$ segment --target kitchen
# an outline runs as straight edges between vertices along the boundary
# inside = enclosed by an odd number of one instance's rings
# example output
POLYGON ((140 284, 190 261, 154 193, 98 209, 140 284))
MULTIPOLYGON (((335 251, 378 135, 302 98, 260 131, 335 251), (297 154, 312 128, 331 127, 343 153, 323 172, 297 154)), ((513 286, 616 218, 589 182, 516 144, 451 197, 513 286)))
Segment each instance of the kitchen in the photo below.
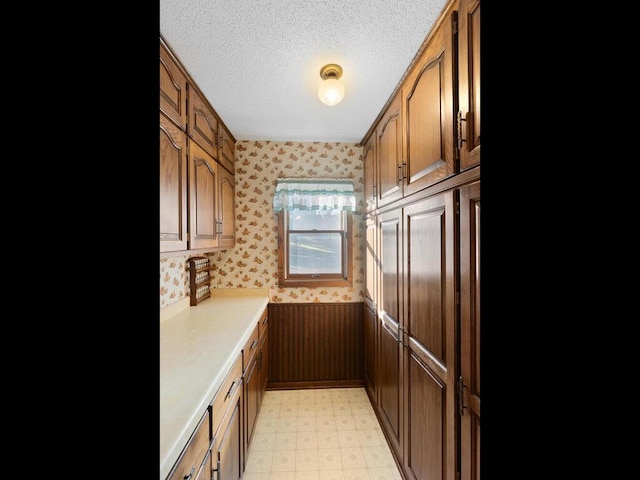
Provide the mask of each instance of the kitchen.
MULTIPOLYGON (((212 412, 216 393, 225 380, 223 373, 233 370, 233 357, 243 353, 264 310, 268 312, 269 350, 264 360, 269 369, 264 394, 289 388, 314 390, 318 387, 364 387, 403 473, 426 479, 426 469, 438 468, 440 478, 453 478, 455 470, 464 469, 463 478, 479 478, 478 467, 464 462, 479 455, 479 423, 479 395, 473 395, 468 382, 458 381, 465 366, 463 360, 450 357, 419 336, 432 335, 418 328, 412 336, 408 315, 421 301, 386 298, 394 288, 397 295, 414 280, 401 270, 408 263, 400 248, 394 254, 386 235, 407 229, 409 224, 428 230, 427 237, 433 234, 435 211, 444 224, 443 241, 454 240, 455 202, 459 202, 462 214, 479 221, 479 112, 457 122, 464 134, 475 128, 478 133, 475 148, 466 148, 471 141, 454 140, 453 102, 447 104, 442 120, 449 126, 444 134, 443 159, 418 175, 406 175, 400 192, 396 176, 387 191, 380 155, 401 152, 417 160, 419 142, 407 143, 408 133, 414 132, 400 122, 417 100, 428 98, 428 80, 432 74, 432 60, 422 68, 411 68, 402 85, 412 82, 414 88, 407 95, 399 85, 393 98, 381 98, 384 109, 370 119, 358 141, 268 140, 239 139, 212 99, 210 120, 202 127, 216 123, 233 141, 233 163, 230 169, 224 167, 222 134, 213 137, 216 171, 232 173, 234 186, 233 247, 189 248, 160 252, 161 339, 180 322, 189 323, 190 312, 216 311, 215 316, 233 317, 239 305, 255 301, 259 304, 228 351, 228 358, 220 359, 220 372, 213 375, 195 410, 212 412), (351 179, 356 206, 351 225, 350 247, 353 255, 348 286, 312 286, 282 287, 279 226, 273 205, 274 190, 280 178, 313 178, 351 179), (464 453, 459 456, 455 448, 443 447, 443 464, 416 462, 421 437, 413 432, 403 409, 417 408, 405 375, 412 375, 419 363, 421 371, 438 378, 442 398, 429 400, 476 411, 473 425, 464 426, 470 415, 455 418, 440 407, 447 435, 457 438, 464 453), (316 354, 323 345, 309 324, 309 315, 323 324, 324 332, 338 339, 331 351, 344 361, 331 373, 318 364, 308 367, 313 371, 293 371, 282 360, 300 345, 286 343, 289 338, 317 338, 307 354, 316 354), (197 256, 210 261, 210 297, 191 307, 189 260, 197 256), (387 115, 402 99, 405 105, 402 113, 387 115), (387 259, 396 258, 397 271, 387 271, 387 259), (349 318, 351 335, 339 335, 349 318), (336 309, 331 314, 317 313, 327 305, 336 309), (395 378, 395 395, 384 386, 395 378), (396 363, 382 362, 391 352, 396 363), (389 279, 405 281, 390 287, 389 279), (380 170, 376 176, 368 165, 373 165, 380 170), (295 323, 298 315, 308 320, 295 323), (398 148, 388 150, 389 141, 398 148), (455 368, 446 369, 447 361, 455 368)), ((460 271, 469 282, 449 285, 449 278, 440 278, 444 291, 437 294, 445 301, 438 307, 452 323, 455 317, 456 290, 462 299, 459 313, 478 322, 469 332, 479 329, 479 280, 471 270, 477 271, 479 264, 472 247, 480 230, 474 222, 460 226, 461 234, 455 249, 460 249, 460 271)), ((183 439, 187 443, 201 418, 184 419, 184 427, 160 476, 165 479, 181 452, 183 439)), ((443 273, 454 271, 457 259, 447 246, 443 273)), ((443 79, 452 84, 452 55, 445 55, 443 79)), ((479 2, 463 3, 470 11, 467 17, 479 21, 479 2)), ((410 236, 400 236, 394 241, 408 252, 412 245, 410 236)), ((240 417, 240 442, 247 454, 246 425, 240 417)), ((413 258, 431 261, 435 250, 416 251, 413 258)), ((190 77, 193 64, 183 72, 194 85, 193 91, 200 93, 198 81, 190 77)), ((210 424, 204 451, 210 451, 214 433, 210 424)), ((453 327, 441 330, 449 343, 455 341, 453 327)), ((434 57, 427 37, 421 55, 434 57)), ((247 416, 246 406, 239 396, 239 417, 247 416)), ((446 11, 460 9, 458 2, 447 2, 446 11)), ((190 132, 181 134, 186 141, 196 144, 190 132)), ((196 123, 184 121, 185 131, 196 123)), ((445 85, 443 90, 452 96, 454 92, 445 85)), ((461 340, 474 343, 461 332, 461 340)), ((167 362, 161 347, 161 364, 167 362)), ((215 476, 213 467, 205 475, 215 476)), ((180 125, 169 122, 169 129, 180 125)), ((418 410, 413 418, 421 418, 418 410)))

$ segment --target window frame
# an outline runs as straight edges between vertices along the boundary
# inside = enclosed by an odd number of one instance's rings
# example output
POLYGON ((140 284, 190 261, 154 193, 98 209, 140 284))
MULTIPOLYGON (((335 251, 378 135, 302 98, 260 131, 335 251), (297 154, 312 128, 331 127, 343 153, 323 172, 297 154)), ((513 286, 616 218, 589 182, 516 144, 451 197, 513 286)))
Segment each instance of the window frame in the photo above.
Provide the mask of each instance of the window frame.
POLYGON ((343 272, 330 274, 324 273, 294 274, 289 274, 288 258, 289 260, 289 240, 288 215, 290 210, 284 208, 277 212, 278 220, 278 287, 353 287, 353 213, 349 211, 342 211, 345 214, 344 239, 342 251, 345 256, 343 259, 343 272))

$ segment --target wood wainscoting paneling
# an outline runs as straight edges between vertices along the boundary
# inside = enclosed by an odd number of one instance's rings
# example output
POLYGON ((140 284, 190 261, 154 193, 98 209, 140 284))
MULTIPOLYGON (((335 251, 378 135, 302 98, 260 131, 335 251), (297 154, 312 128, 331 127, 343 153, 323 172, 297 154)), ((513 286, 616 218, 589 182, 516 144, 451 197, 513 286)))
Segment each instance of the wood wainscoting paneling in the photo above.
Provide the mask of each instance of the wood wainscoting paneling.
POLYGON ((268 304, 269 326, 269 367, 267 389, 309 388, 347 386, 364 386, 364 371, 363 302, 350 302, 348 303, 320 303, 276 304, 272 303, 268 304))

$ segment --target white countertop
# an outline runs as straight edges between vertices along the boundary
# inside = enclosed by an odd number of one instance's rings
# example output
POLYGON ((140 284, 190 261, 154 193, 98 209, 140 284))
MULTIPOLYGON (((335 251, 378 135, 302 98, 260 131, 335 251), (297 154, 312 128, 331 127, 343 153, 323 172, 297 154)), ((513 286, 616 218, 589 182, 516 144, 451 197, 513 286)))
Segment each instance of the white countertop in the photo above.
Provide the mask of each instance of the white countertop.
POLYGON ((222 383, 226 374, 249 338, 262 313, 267 307, 269 298, 267 289, 211 289, 212 296, 196 306, 189 306, 187 298, 186 307, 173 307, 168 314, 161 312, 160 335, 160 480, 165 480, 188 440, 222 383))

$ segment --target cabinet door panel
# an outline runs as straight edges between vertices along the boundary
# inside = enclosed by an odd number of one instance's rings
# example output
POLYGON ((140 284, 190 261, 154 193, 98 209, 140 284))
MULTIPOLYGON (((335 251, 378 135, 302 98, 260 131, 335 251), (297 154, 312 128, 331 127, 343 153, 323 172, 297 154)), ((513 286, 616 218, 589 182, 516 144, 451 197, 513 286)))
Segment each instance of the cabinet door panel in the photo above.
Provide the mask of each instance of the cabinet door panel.
POLYGON ((234 174, 230 173, 225 168, 218 168, 218 172, 219 182, 218 186, 219 192, 219 199, 218 222, 220 222, 218 244, 221 247, 235 247, 235 179, 234 174))
POLYGON ((369 299, 365 299, 364 306, 364 358, 364 367, 365 387, 370 398, 376 405, 376 359, 377 357, 376 352, 377 344, 376 340, 377 324, 377 319, 375 310, 375 306, 369 299))
POLYGON ((478 480, 480 476, 480 406, 481 402, 480 387, 480 183, 478 182, 460 190, 460 279, 461 285, 460 316, 461 360, 460 371, 464 409, 460 411, 461 433, 461 480, 478 480))
POLYGON ((401 345, 398 340, 398 331, 391 325, 384 321, 380 321, 379 346, 380 350, 379 363, 379 399, 378 403, 383 425, 385 425, 390 441, 398 456, 402 458, 402 428, 403 416, 402 405, 403 399, 402 388, 401 345))
POLYGON ((457 235, 456 230, 457 217, 456 212, 457 190, 450 190, 404 207, 403 223, 404 241, 403 250, 404 288, 406 353, 404 375, 408 380, 408 399, 404 409, 409 412, 405 425, 406 450, 410 453, 405 459, 406 469, 415 472, 417 478, 427 478, 439 480, 455 480, 457 451, 456 444, 457 417, 456 376, 459 353, 456 328, 456 293, 457 289, 456 264, 457 235))
POLYGON ((249 446, 252 439, 259 409, 259 394, 261 378, 260 378, 256 356, 249 366, 245 375, 245 397, 244 401, 245 405, 245 424, 246 428, 245 433, 245 452, 248 452, 249 446))
POLYGON ((403 91, 405 124, 403 179, 405 196, 422 189, 454 174, 455 170, 453 124, 452 50, 454 46, 450 20, 446 20, 440 25, 406 81, 403 91))
POLYGON ((402 253, 401 210, 395 210, 378 216, 378 240, 380 260, 380 289, 379 294, 380 302, 378 314, 382 317, 387 317, 391 319, 397 324, 401 323, 402 309, 402 253))
POLYGON ((160 246, 160 252, 187 250, 187 171, 186 134, 160 113, 160 246))
POLYGON ((401 102, 400 96, 396 96, 381 119, 376 131, 378 150, 377 179, 377 207, 384 206, 402 197, 403 193, 401 179, 402 133, 401 102))
POLYGON ((458 139, 460 151, 460 169, 464 170, 480 163, 480 0, 465 0, 460 3, 459 22, 459 115, 460 138, 458 139))
POLYGON ((213 247, 218 246, 217 200, 217 165, 213 158, 194 142, 190 142, 189 154, 190 178, 190 229, 190 249, 213 247))
POLYGON ((444 480, 447 478, 443 458, 443 453, 446 448, 447 432, 443 427, 446 423, 446 400, 445 387, 415 356, 410 355, 408 368, 409 374, 409 399, 407 437, 408 435, 407 453, 405 459, 406 469, 413 474, 416 479, 444 480))
POLYGON ((189 116, 188 133, 201 147, 215 159, 218 157, 218 122, 207 102, 203 99, 195 88, 190 85, 189 94, 189 116))
POLYGON ((187 84, 186 77, 183 73, 165 45, 160 42, 160 110, 183 130, 186 128, 187 116, 187 84))
POLYGON ((376 165, 377 161, 376 154, 376 135, 374 131, 364 147, 363 156, 363 168, 364 172, 363 185, 364 193, 365 211, 369 212, 375 209, 377 205, 376 198, 376 165))
POLYGON ((228 171, 233 174, 235 173, 235 144, 231 135, 221 123, 219 126, 219 151, 218 162, 228 171))
POLYGON ((410 336, 419 342, 440 361, 444 363, 445 353, 445 322, 447 313, 444 295, 446 291, 448 276, 454 273, 447 271, 446 254, 453 254, 445 249, 447 238, 447 222, 445 206, 445 196, 440 195, 406 207, 404 218, 405 264, 405 290, 408 286, 406 302, 407 307, 405 326, 410 336))
POLYGON ((235 402, 225 420, 228 418, 228 422, 224 423, 220 431, 221 436, 219 441, 214 440, 214 444, 217 444, 216 455, 217 463, 214 468, 216 475, 216 480, 238 480, 242 477, 243 467, 242 453, 243 449, 242 443, 242 417, 241 413, 242 397, 237 395, 235 402))
POLYGON ((259 358, 260 380, 261 384, 259 392, 259 396, 258 411, 260 410, 263 398, 267 385, 269 377, 268 371, 269 365, 269 342, 268 331, 261 335, 261 349, 259 358))

